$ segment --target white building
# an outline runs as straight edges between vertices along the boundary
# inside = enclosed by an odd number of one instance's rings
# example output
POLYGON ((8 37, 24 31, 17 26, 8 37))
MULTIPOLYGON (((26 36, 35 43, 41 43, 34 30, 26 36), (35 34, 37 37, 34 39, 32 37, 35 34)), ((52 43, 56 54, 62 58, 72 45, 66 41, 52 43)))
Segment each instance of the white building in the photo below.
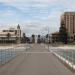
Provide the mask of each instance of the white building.
POLYGON ((1 32, 0 33, 0 43, 21 43, 21 30, 19 25, 18 24, 17 28, 10 28, 6 30, 4 30, 1 32))

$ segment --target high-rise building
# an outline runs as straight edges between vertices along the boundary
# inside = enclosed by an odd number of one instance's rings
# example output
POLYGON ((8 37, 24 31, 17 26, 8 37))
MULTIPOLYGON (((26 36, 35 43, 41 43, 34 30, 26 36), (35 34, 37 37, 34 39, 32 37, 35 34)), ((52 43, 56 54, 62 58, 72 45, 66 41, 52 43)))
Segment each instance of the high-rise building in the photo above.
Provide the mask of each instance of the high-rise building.
POLYGON ((69 37, 70 40, 75 40, 75 12, 65 12, 61 17, 61 25, 64 25, 67 30, 69 37))

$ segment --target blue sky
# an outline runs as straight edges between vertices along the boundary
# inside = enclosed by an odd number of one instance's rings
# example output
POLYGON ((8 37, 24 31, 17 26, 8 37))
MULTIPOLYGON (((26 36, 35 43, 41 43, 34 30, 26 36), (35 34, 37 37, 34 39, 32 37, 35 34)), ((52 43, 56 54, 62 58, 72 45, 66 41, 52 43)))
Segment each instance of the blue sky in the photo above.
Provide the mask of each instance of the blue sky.
POLYGON ((35 34, 40 34, 47 33, 47 29, 49 28, 50 33, 58 31, 60 26, 60 17, 64 12, 73 11, 74 13, 75 9, 75 0, 67 0, 69 1, 63 0, 0 0, 0 28, 3 29, 7 28, 12 26, 13 28, 15 25, 15 28, 17 24, 20 24, 22 29, 22 32, 24 32, 28 34, 29 35, 34 33, 35 34))

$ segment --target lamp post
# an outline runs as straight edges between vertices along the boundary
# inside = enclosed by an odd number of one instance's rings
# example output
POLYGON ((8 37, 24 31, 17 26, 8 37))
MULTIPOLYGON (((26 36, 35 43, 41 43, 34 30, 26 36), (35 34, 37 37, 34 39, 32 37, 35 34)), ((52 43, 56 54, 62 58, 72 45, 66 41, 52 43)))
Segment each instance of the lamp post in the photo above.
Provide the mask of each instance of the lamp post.
POLYGON ((43 32, 42 35, 42 41, 44 45, 44 49, 45 47, 45 37, 43 32))
POLYGON ((49 34, 49 27, 45 27, 44 31, 45 29, 45 31, 48 35, 47 39, 46 37, 46 40, 44 36, 44 43, 45 45, 45 39, 46 41, 48 44, 48 51, 49 49, 49 43, 50 39, 49 34))
POLYGON ((49 34, 49 26, 48 29, 48 51, 49 49, 49 43, 50 39, 49 34))

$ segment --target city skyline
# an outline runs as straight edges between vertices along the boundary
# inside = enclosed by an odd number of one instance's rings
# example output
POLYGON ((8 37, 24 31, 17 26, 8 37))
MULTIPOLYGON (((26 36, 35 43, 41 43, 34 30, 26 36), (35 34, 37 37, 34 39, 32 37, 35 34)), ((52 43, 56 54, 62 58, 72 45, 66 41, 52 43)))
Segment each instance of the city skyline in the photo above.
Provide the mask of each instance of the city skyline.
POLYGON ((2 29, 7 28, 11 26, 12 28, 12 24, 14 26, 18 24, 20 24, 20 25, 22 28, 23 32, 27 33, 28 35, 33 34, 37 33, 35 34, 43 33, 41 32, 47 33, 47 28, 49 28, 49 32, 51 33, 59 30, 60 24, 60 17, 63 13, 67 11, 67 12, 72 11, 74 12, 75 10, 75 1, 73 0, 67 0, 69 1, 62 0, 58 1, 60 0, 26 0, 28 1, 22 0, 4 0, 2 1, 0 0, 0 28, 2 29))

